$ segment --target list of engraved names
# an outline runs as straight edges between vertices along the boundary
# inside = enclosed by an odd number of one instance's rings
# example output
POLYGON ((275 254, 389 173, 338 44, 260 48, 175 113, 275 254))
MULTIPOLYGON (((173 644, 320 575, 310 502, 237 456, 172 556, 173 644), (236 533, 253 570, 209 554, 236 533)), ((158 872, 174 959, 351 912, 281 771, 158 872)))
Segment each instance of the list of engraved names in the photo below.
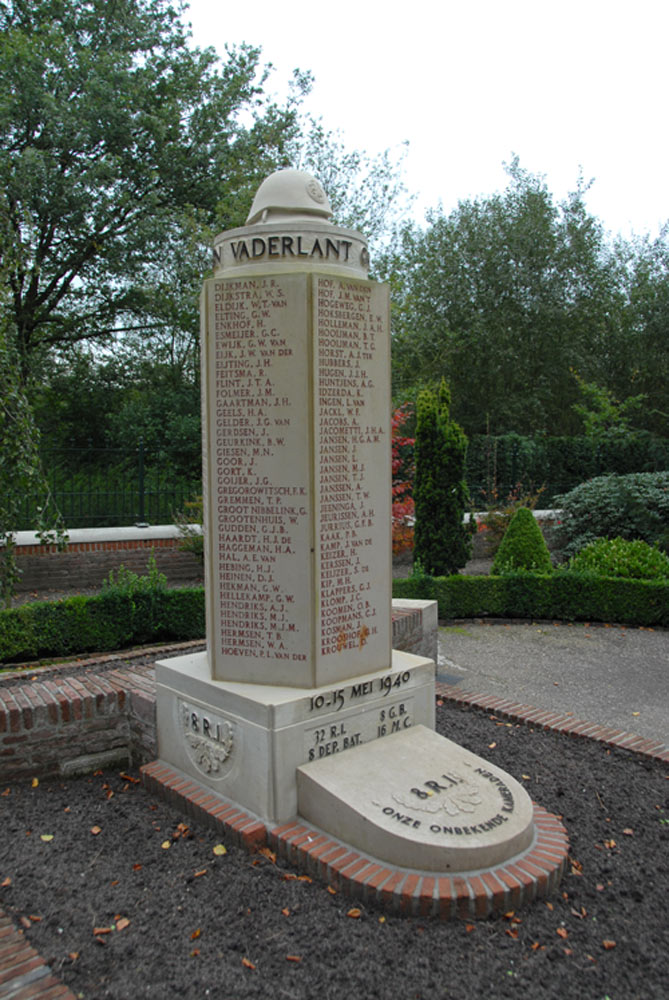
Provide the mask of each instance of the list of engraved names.
POLYGON ((383 610, 387 593, 383 570, 377 563, 388 552, 389 460, 388 430, 384 423, 389 403, 383 390, 387 346, 384 335, 383 299, 378 287, 366 282, 319 276, 316 280, 315 320, 317 329, 316 388, 318 435, 316 470, 319 512, 320 654, 326 656, 357 650, 364 660, 367 647, 378 645, 375 638, 384 627, 383 610))
POLYGON ((306 660, 310 650, 310 634, 299 606, 309 549, 309 440, 306 413, 307 356, 303 333, 307 322, 296 322, 295 309, 300 307, 290 297, 296 280, 287 277, 225 279, 214 282, 209 317, 215 340, 208 364, 215 363, 214 383, 210 372, 210 394, 213 389, 216 403, 210 410, 213 425, 210 475, 216 503, 216 517, 212 519, 217 534, 216 575, 219 595, 219 652, 226 657, 248 657, 265 660, 306 660))

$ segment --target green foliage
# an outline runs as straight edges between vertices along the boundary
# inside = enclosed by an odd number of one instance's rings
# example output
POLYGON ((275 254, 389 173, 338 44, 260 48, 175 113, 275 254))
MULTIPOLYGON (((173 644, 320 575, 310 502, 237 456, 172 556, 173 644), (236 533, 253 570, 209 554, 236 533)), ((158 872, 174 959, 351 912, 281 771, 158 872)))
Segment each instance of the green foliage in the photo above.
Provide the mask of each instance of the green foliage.
POLYGON ((181 589, 125 592, 109 590, 93 597, 73 597, 62 601, 25 604, 15 609, 0 611, 0 662, 19 662, 43 657, 59 657, 93 651, 108 651, 151 642, 183 641, 203 638, 205 634, 204 588, 181 589))
POLYGON ((203 499, 201 495, 193 501, 187 502, 184 506, 184 510, 176 513, 174 519, 181 539, 179 545, 180 550, 191 552, 202 562, 204 562, 203 508, 203 499))
POLYGON ((0 176, 0 226, 3 246, 12 250, 8 280, 14 334, 25 375, 42 349, 110 336, 125 327, 145 333, 156 326, 178 330, 193 326, 192 295, 207 265, 209 232, 241 224, 254 190, 269 171, 287 162, 287 144, 297 132, 296 93, 281 107, 263 93, 267 72, 260 64, 260 51, 247 45, 229 49, 223 64, 213 50, 193 47, 176 8, 167 0, 37 0, 0 3, 0 176))
POLYGON ((629 437, 634 434, 630 421, 630 414, 639 411, 647 396, 643 394, 628 398, 622 403, 615 399, 612 392, 594 383, 587 383, 577 372, 573 371, 574 376, 585 400, 585 404, 574 403, 573 409, 582 418, 586 437, 592 438, 598 441, 629 437))
POLYGON ((616 475, 602 476, 583 483, 566 494, 555 498, 555 504, 562 509, 559 535, 564 552, 568 557, 600 537, 610 538, 640 539, 650 544, 657 542, 663 547, 669 543, 668 529, 669 521, 669 472, 641 473, 620 476, 616 475))
POLYGON ((618 438, 556 437, 529 438, 514 434, 500 436, 475 435, 469 439, 466 466, 466 478, 477 510, 489 507, 489 499, 494 492, 502 496, 515 490, 533 494, 537 483, 545 484, 541 501, 543 508, 556 506, 555 498, 591 478, 610 473, 623 474, 658 471, 669 468, 669 440, 653 436, 644 431, 618 438))
POLYGON ((7 327, 4 317, 0 314, 0 602, 9 608, 17 585, 19 572, 16 564, 14 538, 18 525, 21 506, 25 494, 32 491, 39 499, 31 524, 44 542, 52 541, 64 547, 66 536, 60 518, 50 502, 49 492, 41 471, 39 456, 39 434, 34 422, 32 411, 20 382, 18 356, 14 346, 6 335, 7 327))
POLYGON ((506 532, 503 537, 491 568, 491 575, 500 575, 522 571, 544 574, 551 572, 552 566, 550 556, 540 528, 532 512, 527 508, 520 508, 513 516, 506 532))
POLYGON ((582 573, 593 573, 601 576, 643 579, 669 579, 669 557, 654 546, 640 540, 629 540, 617 537, 613 539, 600 538, 586 546, 571 558, 566 568, 571 571, 582 573))
POLYGON ((148 573, 139 575, 121 564, 116 572, 110 570, 108 576, 102 583, 102 594, 129 597, 139 594, 155 594, 167 590, 167 579, 166 575, 158 571, 154 552, 152 548, 147 565, 148 573))
MULTIPOLYGON (((502 193, 462 201, 448 215, 439 209, 429 216, 427 227, 405 224, 383 262, 382 272, 393 288, 393 393, 405 399, 446 375, 453 391, 453 416, 468 434, 502 433, 575 435, 582 430, 581 416, 572 408, 583 403, 572 370, 576 368, 585 385, 599 387, 604 408, 591 404, 590 411, 603 416, 608 403, 619 399, 631 427, 669 436, 669 353, 666 348, 666 331, 669 325, 669 226, 656 241, 613 241, 586 208, 587 185, 580 180, 565 201, 557 204, 541 176, 532 176, 515 159, 507 168, 510 180, 502 193), (642 395, 646 405, 631 409, 642 395)), ((543 483, 545 473, 533 479, 543 483)))
POLYGON ((496 553, 512 519, 519 510, 524 508, 534 511, 544 488, 529 494, 522 494, 519 485, 511 490, 504 500, 499 497, 496 483, 489 494, 486 498, 487 502, 487 508, 482 519, 482 523, 487 531, 487 551, 489 556, 496 553))
POLYGON ((427 390, 420 393, 416 406, 417 417, 415 447, 415 460, 416 466, 414 492, 415 512, 414 557, 429 575, 446 575, 463 567, 471 555, 471 528, 463 524, 464 513, 469 508, 469 496, 464 477, 464 470, 467 442, 464 432, 450 417, 450 393, 446 383, 444 379, 437 393, 427 390))
POLYGON ((669 583, 661 581, 603 578, 588 574, 561 571, 545 576, 523 573, 495 577, 459 575, 425 580, 397 579, 393 580, 393 597, 437 600, 439 617, 443 619, 482 617, 518 618, 536 620, 593 621, 651 627, 669 627, 669 583))

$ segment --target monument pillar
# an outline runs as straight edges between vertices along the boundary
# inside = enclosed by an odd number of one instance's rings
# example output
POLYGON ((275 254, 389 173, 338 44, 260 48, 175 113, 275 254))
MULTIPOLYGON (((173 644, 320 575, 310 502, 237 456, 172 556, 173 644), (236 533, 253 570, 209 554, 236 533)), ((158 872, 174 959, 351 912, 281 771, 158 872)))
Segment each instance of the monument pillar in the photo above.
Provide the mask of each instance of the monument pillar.
POLYGON ((329 202, 320 184, 308 174, 288 169, 269 176, 259 188, 245 227, 223 233, 214 242, 215 272, 204 284, 201 301, 203 476, 207 653, 157 664, 159 757, 268 821, 285 820, 297 813, 297 767, 421 724, 434 727, 434 662, 391 649, 391 491, 389 294, 386 286, 367 280, 368 248, 361 234, 331 225, 329 202))
POLYGON ((389 312, 388 289, 367 279, 367 247, 361 235, 331 226, 328 199, 315 178, 293 170, 274 173, 259 187, 246 227, 222 234, 215 242, 216 269, 202 293, 203 472, 207 627, 207 652, 158 662, 156 668, 159 758, 226 802, 258 817, 269 827, 297 817, 382 863, 427 872, 477 871, 530 851, 536 837, 533 806, 523 787, 503 771, 435 733, 434 662, 391 649, 391 498, 389 312))

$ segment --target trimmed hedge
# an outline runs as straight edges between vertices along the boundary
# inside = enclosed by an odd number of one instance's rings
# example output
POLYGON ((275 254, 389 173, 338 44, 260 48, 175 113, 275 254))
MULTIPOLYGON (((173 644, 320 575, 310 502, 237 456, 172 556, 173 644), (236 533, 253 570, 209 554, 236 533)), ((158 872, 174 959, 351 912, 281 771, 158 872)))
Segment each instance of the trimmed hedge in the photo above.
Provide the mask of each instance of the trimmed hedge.
MULTIPOLYGON (((669 582, 606 578, 561 570, 548 576, 525 573, 496 577, 458 575, 447 577, 417 577, 393 580, 393 597, 437 600, 441 619, 491 617, 619 622, 639 626, 669 626, 669 582)), ((0 662, 19 662, 33 659, 112 650, 150 642, 203 639, 205 635, 204 589, 200 587, 131 595, 105 594, 88 597, 75 597, 57 602, 32 603, 0 612, 0 662)))
POLYGON ((200 587, 129 594, 103 593, 90 597, 77 596, 56 602, 36 602, 0 612, 0 662, 17 662, 44 657, 57 657, 102 650, 109 651, 150 642, 175 641, 205 638, 204 588, 200 587))
POLYGON ((439 617, 443 619, 487 617, 549 619, 615 622, 639 626, 669 626, 669 584, 657 581, 605 578, 593 575, 559 571, 548 575, 519 573, 496 577, 458 575, 449 577, 397 579, 393 581, 393 597, 437 600, 439 617))

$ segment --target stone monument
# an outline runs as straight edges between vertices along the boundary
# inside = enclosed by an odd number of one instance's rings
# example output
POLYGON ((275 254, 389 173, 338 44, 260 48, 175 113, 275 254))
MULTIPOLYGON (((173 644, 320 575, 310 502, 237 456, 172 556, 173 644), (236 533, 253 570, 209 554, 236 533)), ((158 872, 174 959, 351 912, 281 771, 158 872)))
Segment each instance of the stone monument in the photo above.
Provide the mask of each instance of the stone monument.
POLYGON ((318 181, 306 173, 286 169, 269 176, 259 188, 245 227, 221 234, 214 244, 215 273, 204 285, 201 302, 204 527, 206 580, 207 652, 157 663, 157 711, 159 755, 168 765, 272 826, 300 815, 310 823, 385 862, 433 872, 478 869, 518 854, 534 840, 532 805, 524 789, 507 774, 434 733, 434 663, 429 659, 391 650, 391 482, 388 288, 367 279, 368 251, 362 235, 331 225, 329 200, 318 181))

